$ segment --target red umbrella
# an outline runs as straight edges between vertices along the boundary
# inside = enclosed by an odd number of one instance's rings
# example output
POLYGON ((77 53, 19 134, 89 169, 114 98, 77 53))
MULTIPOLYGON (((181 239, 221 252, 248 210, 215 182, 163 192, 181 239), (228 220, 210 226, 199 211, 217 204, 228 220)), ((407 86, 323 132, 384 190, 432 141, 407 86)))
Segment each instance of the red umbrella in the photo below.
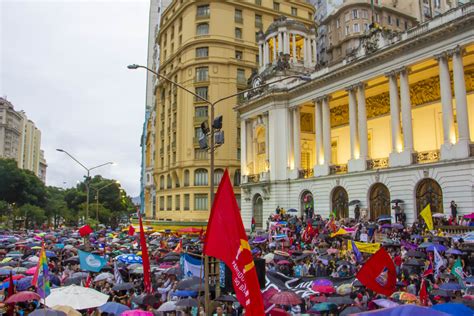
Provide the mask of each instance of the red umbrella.
POLYGON ((13 281, 19 280, 25 277, 24 275, 18 274, 19 275, 14 275, 8 278, 3 281, 5 284, 5 282, 9 282, 11 278, 13 280, 15 280, 13 281))
POLYGON ((313 285, 312 288, 315 291, 320 293, 331 294, 336 292, 335 288, 332 286, 317 285, 313 285))
POLYGON ((274 308, 267 314, 270 316, 289 316, 290 314, 284 310, 280 308, 274 308))
POLYGON ((277 262, 279 263, 277 264, 282 265, 290 265, 291 263, 287 260, 281 260, 277 262))
POLYGON ((179 232, 184 233, 200 233, 201 231, 202 230, 194 227, 187 227, 185 228, 179 229, 179 232))
POLYGON ((269 302, 273 304, 286 305, 286 306, 291 305, 297 305, 302 303, 302 302, 301 298, 296 295, 295 293, 287 291, 283 291, 281 292, 276 293, 270 298, 269 302))
POLYGON ((310 301, 313 302, 319 303, 326 302, 327 302, 327 297, 325 296, 311 296, 310 301))
POLYGON ((40 296, 37 293, 29 291, 23 291, 22 292, 18 292, 18 293, 13 295, 7 299, 4 303, 7 304, 22 302, 33 300, 40 300, 40 296))

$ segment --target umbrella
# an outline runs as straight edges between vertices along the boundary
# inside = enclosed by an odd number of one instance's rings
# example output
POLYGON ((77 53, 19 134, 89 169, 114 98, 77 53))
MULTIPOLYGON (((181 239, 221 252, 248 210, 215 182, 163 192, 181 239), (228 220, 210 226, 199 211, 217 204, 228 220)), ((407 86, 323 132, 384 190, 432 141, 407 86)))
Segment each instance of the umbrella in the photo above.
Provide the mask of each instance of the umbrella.
POLYGON ((434 251, 435 247, 438 252, 446 251, 444 250, 448 249, 444 246, 440 244, 434 244, 429 246, 425 249, 428 251, 434 251))
POLYGON ((71 275, 72 278, 81 278, 85 279, 88 278, 89 274, 88 272, 76 272, 71 275))
POLYGON ((352 285, 350 284, 343 284, 339 286, 338 285, 336 292, 340 295, 347 295, 351 293, 352 293, 352 285))
POLYGON ((176 302, 172 301, 167 301, 169 302, 166 302, 159 307, 157 311, 160 312, 168 312, 175 311, 176 309, 176 302))
POLYGON ((400 199, 395 199, 391 200, 391 203, 404 203, 404 201, 400 199))
POLYGON ((112 280, 114 279, 114 275, 110 273, 106 272, 107 273, 102 273, 98 275, 94 278, 94 282, 97 282, 105 280, 112 280))
POLYGON ((16 287, 17 290, 22 291, 26 290, 30 287, 32 286, 32 281, 33 277, 32 276, 28 276, 28 277, 23 278, 17 282, 16 287))
POLYGON ((443 213, 436 213, 432 214, 432 217, 437 218, 444 218, 445 216, 445 214, 443 213))
POLYGON ((203 230, 201 229, 200 229, 193 227, 187 227, 185 228, 179 229, 178 232, 183 233, 199 233, 203 230))
POLYGON ((87 288, 79 286, 73 285, 69 285, 71 286, 62 287, 51 290, 51 293, 48 297, 46 301, 46 306, 64 305, 69 306, 75 309, 79 310, 98 307, 103 305, 109 300, 109 295, 106 295, 91 288, 87 288))
MULTIPOLYGON (((10 270, 8 269, 0 269, 0 275, 8 275, 10 274, 10 270)), ((12 274, 16 274, 13 272, 12 270, 12 274)))
POLYGON ((316 291, 317 292, 327 294, 331 294, 336 292, 335 288, 332 286, 320 286, 316 285, 318 286, 312 286, 312 290, 316 291))
POLYGON ((269 262, 273 261, 275 255, 273 253, 270 253, 266 254, 264 257, 263 255, 263 259, 264 259, 266 263, 271 263, 269 262))
POLYGON ((80 262, 80 260, 78 256, 74 256, 69 258, 65 260, 64 259, 64 263, 69 264, 79 264, 80 262))
POLYGON ((268 316, 289 316, 290 314, 283 309, 281 308, 272 308, 268 314, 268 316))
POLYGON ((328 297, 327 300, 328 303, 333 303, 337 305, 350 305, 354 302, 353 301, 349 296, 337 296, 333 297, 328 297))
POLYGON ((276 263, 279 265, 290 265, 291 263, 287 260, 281 260, 276 263))
POLYGON ((133 288, 136 286, 132 283, 121 283, 113 286, 112 289, 114 291, 119 291, 128 290, 133 288))
POLYGON ((327 279, 317 279, 312 282, 312 286, 333 286, 333 282, 327 279))
POLYGON ((417 247, 419 248, 426 248, 434 244, 430 242, 424 242, 417 247))
POLYGON ((462 289, 462 287, 461 285, 457 283, 452 282, 450 283, 444 283, 440 285, 440 289, 448 291, 457 291, 462 289))
POLYGON ((360 200, 354 199, 356 200, 351 200, 348 205, 348 206, 357 205, 355 204, 360 204, 361 202, 360 200))
POLYGON ((426 254, 420 251, 410 250, 405 254, 410 257, 422 258, 426 258, 426 254))
POLYGON ((190 278, 184 279, 180 281, 177 285, 177 289, 180 290, 199 290, 199 288, 204 288, 203 286, 203 282, 200 278, 196 277, 192 277, 190 278))
POLYGON ((226 302, 237 302, 237 301, 236 297, 235 297, 231 295, 223 295, 219 296, 219 297, 215 299, 215 301, 226 302))
POLYGON ((446 273, 442 273, 440 276, 440 278, 446 280, 446 282, 449 282, 445 279, 452 280, 456 280, 456 276, 452 275, 454 274, 446 273))
POLYGON ((362 312, 366 310, 362 308, 357 306, 349 306, 343 310, 338 314, 341 316, 349 315, 361 313, 362 312))
POLYGON ((133 302, 140 305, 144 305, 153 306, 159 302, 159 298, 152 294, 143 294, 132 298, 132 302, 133 302))
POLYGON ((63 285, 67 286, 74 285, 80 285, 84 278, 80 277, 69 277, 71 278, 67 278, 63 283, 63 285))
POLYGON ((415 259, 411 259, 406 262, 402 264, 404 265, 409 266, 424 266, 424 263, 421 262, 415 259))
POLYGON ((126 264, 139 263, 143 263, 143 262, 141 257, 134 254, 124 254, 117 256, 115 259, 126 264))
POLYGON ((337 305, 333 303, 323 302, 321 303, 320 303, 313 305, 309 311, 312 312, 323 312, 332 310, 337 308, 337 305))
POLYGON ((417 301, 417 297, 415 295, 405 292, 394 292, 391 296, 391 298, 401 301, 417 301))
POLYGON ((131 309, 127 306, 119 303, 113 302, 107 302, 107 303, 99 307, 98 309, 102 312, 114 315, 119 315, 126 311, 130 310, 131 309))
POLYGON ((152 312, 140 310, 130 310, 122 313, 121 316, 154 316, 154 314, 152 312))
POLYGON ((39 301, 40 300, 40 296, 37 293, 29 291, 21 291, 23 292, 19 292, 9 297, 4 303, 7 304, 23 302, 28 301, 35 300, 39 301))
POLYGON ((449 314, 431 309, 427 307, 419 306, 410 304, 406 304, 390 308, 386 308, 373 311, 363 312, 356 315, 361 316, 395 316, 410 315, 445 316, 449 316, 449 314))
POLYGON ((36 265, 35 267, 33 267, 27 270, 26 273, 26 274, 30 275, 34 275, 37 269, 36 265))
POLYGON ((176 305, 178 307, 198 307, 199 305, 198 301, 195 299, 189 298, 185 298, 187 299, 182 299, 177 302, 176 305))
POLYGON ((387 214, 383 214, 381 215, 376 219, 379 220, 391 220, 391 218, 392 216, 387 214))
POLYGON ((402 224, 398 223, 395 223, 391 224, 391 227, 397 229, 403 229, 404 227, 402 224))
POLYGON ((374 304, 375 304, 381 307, 385 308, 389 308, 398 306, 399 304, 390 300, 386 299, 375 299, 377 300, 373 300, 374 304))
POLYGON ((473 213, 465 215, 464 214, 464 218, 469 219, 474 219, 474 211, 473 213))
POLYGON ((461 316, 462 315, 472 315, 474 314, 474 310, 464 304, 458 303, 445 303, 443 304, 438 304, 431 307, 434 310, 443 312, 447 313, 451 315, 457 315, 461 316))
POLYGON ((48 309, 37 309, 28 315, 33 316, 67 316, 67 314, 65 312, 56 310, 48 309))
POLYGON ((457 249, 451 248, 447 250, 446 253, 447 254, 461 255, 462 253, 463 252, 457 249))
POLYGON ((287 306, 292 305, 296 305, 301 304, 302 300, 293 292, 287 291, 281 291, 283 292, 278 292, 273 295, 270 299, 269 302, 273 304, 285 305, 287 306))
POLYGON ((438 290, 433 290, 430 294, 434 296, 449 297, 452 295, 447 291, 445 290, 436 289, 438 290))
POLYGON ((198 293, 197 291, 183 290, 179 290, 174 292, 173 293, 172 291, 171 296, 182 297, 197 297, 198 293))

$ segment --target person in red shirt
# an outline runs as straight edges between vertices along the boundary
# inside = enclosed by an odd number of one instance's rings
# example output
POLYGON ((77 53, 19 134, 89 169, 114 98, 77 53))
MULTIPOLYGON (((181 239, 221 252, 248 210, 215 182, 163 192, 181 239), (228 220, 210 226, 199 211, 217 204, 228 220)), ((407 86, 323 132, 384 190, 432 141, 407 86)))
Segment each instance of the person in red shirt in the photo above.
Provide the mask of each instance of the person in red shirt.
POLYGON ((398 276, 400 273, 400 268, 403 261, 403 260, 399 252, 398 251, 393 259, 395 266, 397 274, 398 276))

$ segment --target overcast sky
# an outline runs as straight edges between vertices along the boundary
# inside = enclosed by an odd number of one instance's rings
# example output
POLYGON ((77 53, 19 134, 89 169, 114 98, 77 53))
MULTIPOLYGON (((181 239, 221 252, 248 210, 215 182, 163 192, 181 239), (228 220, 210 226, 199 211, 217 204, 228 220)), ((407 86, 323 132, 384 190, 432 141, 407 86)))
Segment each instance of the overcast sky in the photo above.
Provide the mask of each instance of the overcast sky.
POLYGON ((74 186, 84 176, 84 170, 64 154, 57 152, 55 148, 62 148, 75 156, 89 168, 108 161, 115 161, 118 166, 108 166, 98 169, 94 173, 119 180, 130 196, 139 195, 140 157, 140 139, 145 107, 145 73, 141 70, 127 70, 126 65, 132 63, 146 64, 149 4, 147 0, 0 0, 0 46, 0 94, 12 102, 16 110, 24 110, 42 132, 42 144, 48 164, 46 184, 64 187, 74 186))

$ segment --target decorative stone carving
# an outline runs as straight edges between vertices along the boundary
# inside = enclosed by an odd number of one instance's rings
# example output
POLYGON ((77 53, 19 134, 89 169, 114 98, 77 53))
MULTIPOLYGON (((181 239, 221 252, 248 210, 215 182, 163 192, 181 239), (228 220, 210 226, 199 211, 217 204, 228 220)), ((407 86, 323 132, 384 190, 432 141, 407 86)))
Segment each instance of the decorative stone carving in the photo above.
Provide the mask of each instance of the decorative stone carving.
POLYGON ((300 124, 301 132, 309 133, 313 133, 314 131, 313 127, 314 127, 313 119, 313 115, 311 113, 301 112, 300 115, 300 124))

